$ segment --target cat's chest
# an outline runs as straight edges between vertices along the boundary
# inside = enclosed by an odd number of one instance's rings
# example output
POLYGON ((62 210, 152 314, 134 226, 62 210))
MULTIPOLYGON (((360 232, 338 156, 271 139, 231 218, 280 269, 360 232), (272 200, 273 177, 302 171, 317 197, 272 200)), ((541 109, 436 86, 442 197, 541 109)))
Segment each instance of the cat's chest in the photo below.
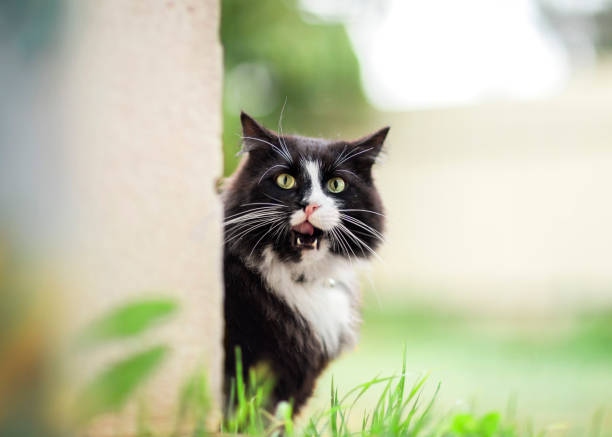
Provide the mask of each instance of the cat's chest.
POLYGON ((280 298, 307 323, 309 328, 317 337, 329 356, 336 356, 344 347, 353 345, 356 340, 356 332, 359 321, 357 310, 357 291, 354 271, 348 266, 342 263, 328 263, 324 267, 302 270, 299 265, 292 265, 269 258, 267 263, 262 264, 260 271, 269 289, 280 298))

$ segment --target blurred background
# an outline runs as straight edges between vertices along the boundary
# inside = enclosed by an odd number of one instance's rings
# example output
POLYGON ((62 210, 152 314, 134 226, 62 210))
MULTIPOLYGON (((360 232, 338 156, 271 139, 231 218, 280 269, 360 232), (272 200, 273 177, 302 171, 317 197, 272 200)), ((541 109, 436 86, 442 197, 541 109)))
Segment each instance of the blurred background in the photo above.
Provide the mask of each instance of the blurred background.
POLYGON ((511 410, 522 423, 533 423, 535 430, 554 423, 559 435, 587 435, 595 420, 607 434, 612 433, 612 179, 612 2, 603 0, 422 1, 396 0, 344 0, 222 1, 222 38, 225 67, 224 110, 225 175, 233 171, 239 146, 239 111, 243 109, 276 130, 283 105, 283 131, 331 138, 357 138, 384 125, 391 125, 384 158, 376 170, 378 186, 387 207, 387 240, 380 252, 381 258, 364 277, 365 298, 362 340, 358 349, 331 366, 311 407, 315 409, 327 402, 330 376, 345 389, 377 374, 386 374, 399 367, 403 345, 407 347, 408 369, 415 373, 431 371, 430 386, 441 380, 438 408, 443 411, 465 408, 511 410))

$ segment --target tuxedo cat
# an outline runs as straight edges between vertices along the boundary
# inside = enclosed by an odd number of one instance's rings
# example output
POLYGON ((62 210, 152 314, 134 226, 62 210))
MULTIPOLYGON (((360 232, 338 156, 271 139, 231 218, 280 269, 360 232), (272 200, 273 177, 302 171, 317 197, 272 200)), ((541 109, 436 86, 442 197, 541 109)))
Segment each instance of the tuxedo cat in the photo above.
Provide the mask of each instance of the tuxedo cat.
POLYGON ((224 224, 225 338, 225 391, 227 396, 236 373, 235 347, 240 347, 244 372, 261 362, 267 365, 275 380, 270 409, 280 401, 292 401, 295 414, 311 395, 317 378, 332 358, 355 344, 360 321, 358 288, 355 276, 355 265, 371 257, 382 240, 384 216, 380 197, 374 185, 371 169, 380 151, 389 128, 384 128, 357 141, 336 141, 278 134, 262 126, 242 112, 243 150, 246 155, 224 193, 225 220, 224 224))

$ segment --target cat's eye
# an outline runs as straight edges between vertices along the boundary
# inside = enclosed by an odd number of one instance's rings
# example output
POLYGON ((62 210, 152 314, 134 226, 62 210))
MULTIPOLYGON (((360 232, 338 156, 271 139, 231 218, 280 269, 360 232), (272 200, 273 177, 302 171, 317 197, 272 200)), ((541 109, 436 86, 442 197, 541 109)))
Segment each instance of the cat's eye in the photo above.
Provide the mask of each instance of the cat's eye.
POLYGON ((345 183, 343 179, 339 177, 335 177, 328 180, 327 185, 329 191, 333 193, 338 193, 342 192, 345 188, 345 183))
POLYGON ((287 190, 293 188, 295 185, 295 178, 288 174, 284 173, 277 176, 276 181, 277 185, 282 188, 287 190))

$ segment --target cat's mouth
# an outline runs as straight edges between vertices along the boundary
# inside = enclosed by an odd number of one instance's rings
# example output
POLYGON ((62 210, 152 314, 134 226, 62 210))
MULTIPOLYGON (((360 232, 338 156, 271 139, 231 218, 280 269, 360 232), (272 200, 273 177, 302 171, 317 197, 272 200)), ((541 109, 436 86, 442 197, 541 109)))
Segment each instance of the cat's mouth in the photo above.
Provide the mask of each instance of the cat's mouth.
POLYGON ((303 249, 310 250, 318 249, 323 231, 314 227, 310 222, 304 222, 291 228, 291 243, 294 248, 301 250, 303 249))

